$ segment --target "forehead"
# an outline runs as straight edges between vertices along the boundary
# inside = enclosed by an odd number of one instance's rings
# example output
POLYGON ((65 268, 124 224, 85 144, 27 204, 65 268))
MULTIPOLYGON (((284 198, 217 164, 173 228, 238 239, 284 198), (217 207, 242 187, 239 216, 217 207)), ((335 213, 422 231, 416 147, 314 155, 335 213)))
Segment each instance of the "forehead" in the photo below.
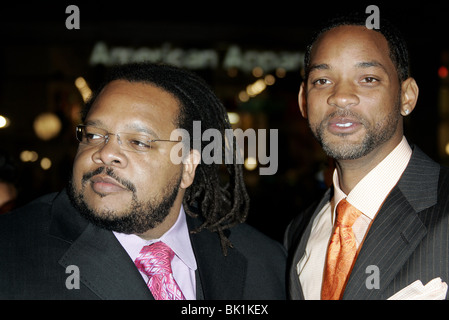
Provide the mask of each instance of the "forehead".
POLYGON ((311 64, 322 63, 334 60, 337 64, 339 60, 347 58, 360 60, 357 62, 368 61, 377 61, 395 70, 393 62, 391 61, 388 43, 384 36, 380 33, 369 29, 363 26, 339 26, 328 31, 322 34, 313 45, 311 52, 311 64))
POLYGON ((165 131, 174 129, 179 111, 179 104, 177 99, 173 95, 162 89, 151 84, 136 82, 130 82, 123 80, 117 80, 111 82, 105 86, 94 102, 86 117, 86 123, 103 127, 109 130, 130 130, 127 128, 143 128, 138 131, 148 131, 157 135, 162 135, 166 133, 165 131))

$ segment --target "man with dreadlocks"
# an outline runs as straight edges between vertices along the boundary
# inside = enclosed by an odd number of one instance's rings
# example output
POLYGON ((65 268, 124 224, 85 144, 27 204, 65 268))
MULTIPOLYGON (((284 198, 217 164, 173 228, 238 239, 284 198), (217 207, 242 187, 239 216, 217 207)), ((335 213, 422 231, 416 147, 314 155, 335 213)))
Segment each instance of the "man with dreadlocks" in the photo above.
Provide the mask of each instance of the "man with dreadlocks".
POLYGON ((82 116, 82 124, 75 128, 79 145, 68 187, 59 193, 45 196, 0 218, 0 299, 154 299, 159 300, 192 299, 284 299, 285 253, 280 245, 244 223, 248 210, 249 200, 244 186, 241 166, 235 161, 224 161, 228 178, 222 184, 220 164, 201 161, 201 150, 194 149, 193 121, 201 121, 201 130, 214 129, 222 133, 222 149, 231 146, 236 156, 236 146, 225 138, 225 130, 231 128, 224 107, 203 81, 193 74, 175 67, 150 64, 132 64, 116 67, 98 91, 87 104, 82 116), (182 154, 182 163, 171 161, 171 150, 180 145, 192 147, 182 154), (182 129, 189 133, 181 139, 172 139, 172 133, 182 129))

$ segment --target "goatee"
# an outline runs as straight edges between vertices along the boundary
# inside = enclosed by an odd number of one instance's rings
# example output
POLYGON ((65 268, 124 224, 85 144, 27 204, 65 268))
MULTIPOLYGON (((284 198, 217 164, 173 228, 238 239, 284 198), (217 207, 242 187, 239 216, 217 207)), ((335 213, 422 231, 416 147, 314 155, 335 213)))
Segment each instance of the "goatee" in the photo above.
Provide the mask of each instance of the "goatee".
POLYGON ((147 201, 139 201, 136 192, 136 188, 133 183, 116 175, 112 169, 101 167, 83 175, 81 183, 81 190, 76 190, 75 184, 73 180, 73 175, 69 182, 67 193, 72 204, 82 216, 92 223, 101 228, 121 233, 130 234, 142 234, 149 230, 154 228, 164 221, 171 209, 177 196, 181 179, 181 174, 176 180, 176 177, 166 185, 160 194, 160 199, 151 199, 147 201), (120 182, 124 186, 132 193, 132 198, 130 204, 125 207, 121 211, 101 210, 95 210, 88 205, 84 196, 84 192, 90 178, 101 173, 104 173, 120 182))

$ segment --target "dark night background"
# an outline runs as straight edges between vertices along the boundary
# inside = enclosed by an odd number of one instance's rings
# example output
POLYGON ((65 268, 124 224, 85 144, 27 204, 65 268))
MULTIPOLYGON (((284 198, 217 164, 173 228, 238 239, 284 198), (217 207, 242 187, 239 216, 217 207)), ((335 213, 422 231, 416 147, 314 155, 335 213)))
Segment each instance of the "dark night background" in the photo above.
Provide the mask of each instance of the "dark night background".
POLYGON ((76 78, 83 77, 91 89, 95 89, 106 67, 100 64, 93 65, 89 62, 94 48, 100 41, 109 48, 142 49, 163 48, 185 53, 213 50, 220 58, 216 67, 203 67, 195 69, 212 87, 230 111, 240 115, 240 121, 234 125, 243 129, 279 129, 279 169, 273 176, 260 176, 257 170, 244 172, 252 203, 248 222, 279 241, 290 219, 323 193, 325 184, 320 175, 326 168, 328 161, 313 138, 298 109, 297 95, 301 80, 301 66, 291 70, 263 70, 263 75, 253 74, 244 63, 231 70, 225 68, 222 62, 230 48, 238 47, 242 53, 255 52, 257 57, 267 52, 278 56, 283 52, 301 54, 315 27, 338 12, 359 10, 363 12, 368 5, 374 4, 379 7, 381 16, 389 17, 403 32, 408 42, 411 56, 411 71, 421 89, 417 108, 406 120, 406 136, 439 163, 449 164, 449 81, 444 68, 449 68, 449 3, 428 1, 398 2, 373 1, 354 4, 350 2, 318 2, 311 4, 305 1, 239 2, 219 1, 182 3, 174 2, 101 2, 65 1, 53 2, 40 1, 32 3, 10 2, 0 6, 0 115, 9 118, 8 126, 0 129, 0 148, 8 152, 18 166, 19 203, 25 203, 43 194, 60 190, 68 179, 77 145, 74 135, 74 127, 80 122, 78 112, 84 100, 75 83, 76 78), (43 140, 36 135, 33 125, 37 117, 44 113, 50 113, 58 118, 61 125, 60 131, 51 139, 43 140), (257 96, 246 101, 239 99, 239 93, 249 85, 268 74, 274 76, 276 81, 257 96), (80 11, 80 30, 68 30, 65 25, 67 5, 77 5, 80 11), (35 151, 33 161, 24 161, 24 151, 35 151), (45 158, 51 160, 51 167, 44 170, 40 162, 45 158))

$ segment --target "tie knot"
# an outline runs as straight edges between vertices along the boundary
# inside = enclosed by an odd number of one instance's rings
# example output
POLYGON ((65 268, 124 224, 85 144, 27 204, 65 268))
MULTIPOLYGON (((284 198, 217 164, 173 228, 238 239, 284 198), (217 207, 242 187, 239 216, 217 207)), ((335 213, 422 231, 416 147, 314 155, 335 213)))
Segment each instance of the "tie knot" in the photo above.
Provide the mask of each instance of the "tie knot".
POLYGON ((356 220, 361 214, 361 212, 353 206, 345 199, 344 199, 339 202, 336 209, 337 213, 337 218, 336 222, 338 226, 343 227, 352 227, 352 226, 356 220))
POLYGON ((171 248, 162 242, 157 242, 153 244, 143 247, 135 261, 137 268, 141 271, 145 273, 150 277, 154 276, 156 274, 164 274, 172 272, 171 267, 171 262, 174 256, 174 253, 171 248))

